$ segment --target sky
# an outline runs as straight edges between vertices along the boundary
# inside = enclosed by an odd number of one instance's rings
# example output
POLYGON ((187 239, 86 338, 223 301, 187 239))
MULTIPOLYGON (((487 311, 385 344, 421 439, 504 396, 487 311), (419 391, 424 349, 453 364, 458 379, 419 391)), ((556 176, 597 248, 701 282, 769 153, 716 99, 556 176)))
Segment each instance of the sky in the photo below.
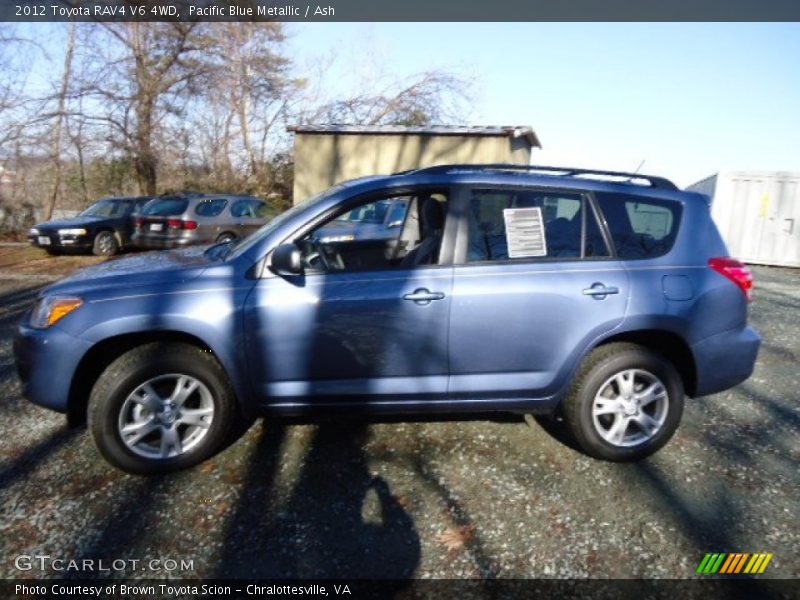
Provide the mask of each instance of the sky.
MULTIPOLYGON (((401 80, 431 69, 450 71, 469 81, 470 102, 461 121, 469 125, 530 125, 536 132, 544 148, 533 151, 533 164, 633 171, 643 163, 640 172, 668 177, 683 187, 724 169, 800 171, 800 23, 684 23, 662 24, 638 23, 287 23, 288 53, 299 75, 322 75, 321 91, 329 96, 344 95, 375 79, 380 70, 401 80)), ((45 44, 59 69, 65 24, 27 24, 45 44)), ((39 61, 33 71, 54 68, 39 61)), ((31 83, 39 79, 34 71, 31 83)))
POLYGON ((346 89, 367 73, 376 60, 401 79, 433 68, 452 71, 471 80, 472 109, 465 120, 470 125, 531 125, 544 146, 533 153, 532 163, 633 171, 644 160, 641 172, 667 176, 683 187, 723 169, 800 171, 800 24, 702 24, 394 23, 288 24, 290 55, 298 65, 327 61, 327 85, 346 89))

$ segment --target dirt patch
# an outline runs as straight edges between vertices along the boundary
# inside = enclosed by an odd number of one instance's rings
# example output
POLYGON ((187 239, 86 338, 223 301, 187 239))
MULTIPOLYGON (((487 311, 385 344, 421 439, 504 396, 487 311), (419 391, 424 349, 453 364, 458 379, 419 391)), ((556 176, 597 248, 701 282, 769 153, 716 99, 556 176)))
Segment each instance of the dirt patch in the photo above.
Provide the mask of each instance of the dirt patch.
POLYGON ((47 278, 56 279, 67 275, 78 268, 103 262, 106 258, 84 255, 64 255, 52 256, 44 250, 25 244, 0 246, 0 270, 18 275, 31 275, 38 279, 47 278))

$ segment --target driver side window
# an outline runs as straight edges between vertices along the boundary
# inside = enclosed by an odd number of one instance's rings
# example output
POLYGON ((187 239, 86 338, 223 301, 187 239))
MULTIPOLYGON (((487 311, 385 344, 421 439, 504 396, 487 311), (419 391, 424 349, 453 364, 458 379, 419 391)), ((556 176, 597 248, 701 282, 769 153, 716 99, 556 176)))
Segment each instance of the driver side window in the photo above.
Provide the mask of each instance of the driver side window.
POLYGON ((342 272, 407 268, 437 263, 444 223, 447 201, 446 194, 432 191, 418 193, 372 197, 354 205, 349 205, 296 243, 300 249, 304 268, 313 272, 342 272))

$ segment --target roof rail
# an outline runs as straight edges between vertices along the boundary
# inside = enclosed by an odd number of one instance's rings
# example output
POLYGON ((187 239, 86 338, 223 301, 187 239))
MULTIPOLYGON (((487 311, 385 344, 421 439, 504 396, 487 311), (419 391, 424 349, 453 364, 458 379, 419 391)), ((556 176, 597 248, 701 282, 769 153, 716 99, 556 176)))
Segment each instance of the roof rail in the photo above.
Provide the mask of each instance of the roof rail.
POLYGON ((623 183, 628 182, 633 182, 637 180, 646 182, 651 188, 676 191, 679 189, 675 184, 666 178, 635 173, 578 168, 498 163, 496 164, 447 164, 421 168, 402 172, 396 174, 417 173, 434 173, 458 170, 468 170, 477 171, 486 170, 531 172, 564 177, 609 178, 624 179, 623 183))

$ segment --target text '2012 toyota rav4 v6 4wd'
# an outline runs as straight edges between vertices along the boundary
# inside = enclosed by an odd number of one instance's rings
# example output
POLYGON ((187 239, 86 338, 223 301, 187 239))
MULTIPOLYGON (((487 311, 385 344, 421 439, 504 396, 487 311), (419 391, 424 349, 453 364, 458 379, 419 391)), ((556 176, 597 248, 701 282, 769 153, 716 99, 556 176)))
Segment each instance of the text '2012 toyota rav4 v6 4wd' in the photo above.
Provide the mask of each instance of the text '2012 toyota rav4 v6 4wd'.
POLYGON ((348 182, 299 204, 240 242, 124 259, 89 268, 44 290, 20 326, 15 352, 25 394, 34 402, 79 418, 86 415, 100 452, 114 465, 138 473, 164 472, 197 464, 219 449, 239 416, 306 413, 336 409, 351 413, 497 411, 561 414, 580 448, 596 458, 622 461, 645 457, 665 444, 679 425, 685 395, 699 396, 724 390, 746 379, 752 372, 761 339, 746 323, 751 277, 745 266, 730 257, 709 213, 708 199, 653 176, 503 165, 449 165, 348 182), (385 200, 403 200, 404 214, 394 236, 323 242, 317 231, 349 210, 385 200))

